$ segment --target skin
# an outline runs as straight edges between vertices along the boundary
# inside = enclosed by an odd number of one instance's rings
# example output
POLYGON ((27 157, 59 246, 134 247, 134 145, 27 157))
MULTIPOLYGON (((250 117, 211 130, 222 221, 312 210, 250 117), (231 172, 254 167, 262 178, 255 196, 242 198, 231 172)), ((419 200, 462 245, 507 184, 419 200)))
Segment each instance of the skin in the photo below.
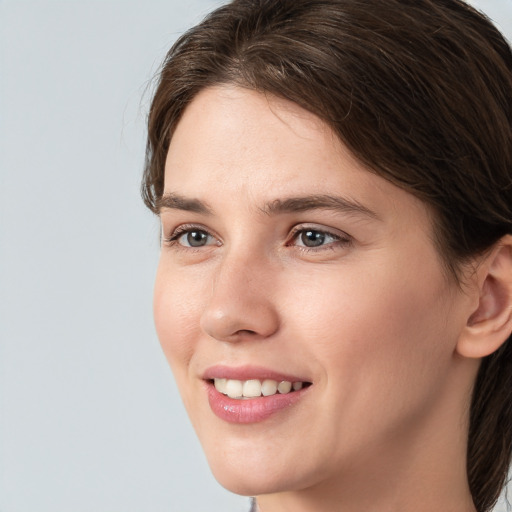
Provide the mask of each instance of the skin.
POLYGON ((188 106, 172 138, 165 169, 165 193, 203 202, 210 212, 191 211, 191 202, 169 203, 161 211, 163 241, 155 288, 154 311, 157 333, 213 472, 221 484, 236 493, 257 496, 261 512, 338 512, 475 511, 468 489, 465 466, 468 406, 479 359, 460 356, 456 347, 476 305, 474 294, 466 293, 446 274, 433 242, 432 214, 421 201, 364 168, 320 120, 291 102, 240 88, 224 86, 203 90, 188 106), (229 366, 256 365, 301 376, 313 383, 299 402, 261 422, 245 425, 227 423, 211 413, 202 376, 207 368, 220 364, 229 366), (299 211, 268 211, 274 201, 314 195, 340 196, 368 211, 316 208, 299 211), (203 233, 205 245, 190 248, 186 229, 203 233), (303 232, 309 228, 323 241, 317 247, 305 247, 303 232))

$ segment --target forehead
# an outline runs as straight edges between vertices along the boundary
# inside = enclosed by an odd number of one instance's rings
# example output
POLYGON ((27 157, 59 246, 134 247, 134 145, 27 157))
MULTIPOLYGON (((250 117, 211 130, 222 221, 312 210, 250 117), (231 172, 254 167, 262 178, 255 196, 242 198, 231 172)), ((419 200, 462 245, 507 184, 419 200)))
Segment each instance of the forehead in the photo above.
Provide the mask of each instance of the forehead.
POLYGON ((424 205, 416 198, 366 169, 350 152, 321 119, 291 102, 251 90, 226 86, 209 88, 200 92, 186 109, 173 135, 167 157, 165 173, 165 194, 174 193, 199 199, 210 204, 225 196, 235 202, 240 199, 245 204, 262 205, 278 199, 308 195, 341 195, 366 206, 373 211, 391 212, 407 207, 425 211, 424 205))
POLYGON ((266 169, 272 168, 277 179, 280 168, 290 170, 286 162, 293 162, 298 174, 302 171, 311 171, 314 164, 325 166, 328 161, 322 154, 333 156, 334 145, 341 146, 325 124, 315 116, 291 102, 250 90, 234 87, 217 87, 206 89, 199 93, 187 108, 174 133, 168 154, 166 170, 170 172, 181 167, 193 168, 197 163, 208 166, 210 173, 221 167, 253 175, 263 174, 266 169), (297 165, 302 160, 304 165, 297 165))
POLYGON ((227 185, 250 180, 253 186, 258 178, 274 185, 283 180, 289 184, 296 183, 302 178, 308 179, 312 187, 312 177, 335 175, 337 169, 349 156, 353 161, 349 165, 361 167, 359 163, 348 154, 338 140, 320 119, 291 102, 253 91, 234 87, 215 87, 202 90, 186 109, 173 135, 167 157, 165 173, 165 187, 190 184, 223 182, 227 185))

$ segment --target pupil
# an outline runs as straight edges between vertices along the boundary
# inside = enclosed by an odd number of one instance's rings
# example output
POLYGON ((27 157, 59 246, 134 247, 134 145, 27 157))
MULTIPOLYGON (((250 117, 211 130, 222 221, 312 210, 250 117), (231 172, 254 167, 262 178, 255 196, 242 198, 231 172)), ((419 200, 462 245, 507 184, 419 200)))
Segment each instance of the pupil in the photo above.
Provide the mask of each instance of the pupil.
POLYGON ((207 237, 206 233, 205 233, 201 231, 192 231, 187 234, 187 240, 188 244, 192 247, 197 247, 205 245, 207 237))
POLYGON ((317 231, 309 230, 303 232, 301 236, 302 241, 305 246, 310 247, 315 247, 319 246, 323 244, 325 240, 325 235, 317 231))

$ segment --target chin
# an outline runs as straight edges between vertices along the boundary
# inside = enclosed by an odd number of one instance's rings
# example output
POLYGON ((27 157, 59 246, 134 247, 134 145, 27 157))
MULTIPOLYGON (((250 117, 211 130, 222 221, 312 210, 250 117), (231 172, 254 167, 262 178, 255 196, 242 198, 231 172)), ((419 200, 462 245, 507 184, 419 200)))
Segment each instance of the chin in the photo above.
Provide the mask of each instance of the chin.
POLYGON ((244 496, 255 496, 268 494, 272 494, 285 491, 290 490, 294 487, 288 478, 278 479, 273 478, 268 475, 259 475, 254 473, 253 468, 249 467, 242 471, 237 471, 232 468, 212 468, 213 475, 221 486, 233 493, 244 496))
POLYGON ((302 489, 314 484, 312 475, 316 472, 308 472, 306 468, 301 467, 299 472, 296 464, 283 463, 275 454, 269 458, 258 452, 252 457, 245 452, 231 457, 225 454, 221 459, 216 457, 208 459, 211 471, 219 484, 233 493, 245 496, 255 496, 302 489))
POLYGON ((218 473, 213 472, 214 476, 220 485, 231 492, 243 496, 256 496, 266 494, 272 494, 283 490, 273 482, 263 481, 264 482, 254 481, 250 474, 245 475, 233 474, 218 473))

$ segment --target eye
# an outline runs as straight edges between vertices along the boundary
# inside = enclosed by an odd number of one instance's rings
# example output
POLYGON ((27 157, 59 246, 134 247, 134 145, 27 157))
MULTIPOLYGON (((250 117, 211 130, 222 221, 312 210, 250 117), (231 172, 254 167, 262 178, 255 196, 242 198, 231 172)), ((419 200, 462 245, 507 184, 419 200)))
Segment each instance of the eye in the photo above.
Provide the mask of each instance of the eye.
POLYGON ((336 234, 320 229, 305 227, 298 227, 292 234, 292 245, 309 249, 333 247, 339 245, 345 245, 350 243, 350 238, 348 235, 336 234))
POLYGON ((214 236, 207 231, 196 226, 181 226, 174 231, 170 237, 163 241, 171 245, 176 245, 176 244, 185 248, 199 248, 210 245, 217 244, 218 242, 214 236))
POLYGON ((327 241, 327 243, 334 241, 335 239, 327 233, 315 230, 308 229, 300 232, 296 239, 299 245, 307 247, 316 247, 324 245, 327 241))
POLYGON ((204 231, 200 230, 191 230, 185 233, 184 233, 178 237, 177 241, 182 245, 189 247, 199 247, 207 245, 210 235, 204 231))

